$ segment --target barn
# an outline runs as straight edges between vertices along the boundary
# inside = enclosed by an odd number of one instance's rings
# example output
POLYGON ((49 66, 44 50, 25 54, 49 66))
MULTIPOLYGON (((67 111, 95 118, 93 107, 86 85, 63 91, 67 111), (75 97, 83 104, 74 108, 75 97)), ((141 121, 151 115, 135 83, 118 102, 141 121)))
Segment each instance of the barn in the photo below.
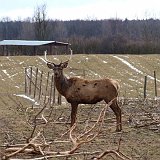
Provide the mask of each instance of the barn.
POLYGON ((55 41, 43 41, 19 40, 4 40, 0 41, 0 55, 8 56, 23 55, 42 55, 46 49, 49 52, 47 53, 52 55, 54 54, 58 54, 58 52, 63 53, 65 52, 66 54, 68 51, 68 49, 71 44, 70 43, 55 41))

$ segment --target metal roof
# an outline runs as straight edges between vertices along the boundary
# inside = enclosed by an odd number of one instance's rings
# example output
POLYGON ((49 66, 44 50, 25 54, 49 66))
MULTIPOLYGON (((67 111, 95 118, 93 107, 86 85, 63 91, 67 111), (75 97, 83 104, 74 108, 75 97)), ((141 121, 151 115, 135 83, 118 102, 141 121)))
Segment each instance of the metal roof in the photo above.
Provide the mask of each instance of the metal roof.
POLYGON ((15 46, 36 46, 47 45, 52 44, 50 45, 64 46, 62 45, 66 46, 71 44, 62 42, 54 41, 37 41, 23 40, 2 40, 4 41, 0 41, 0 45, 3 46, 9 45, 8 46, 10 45, 15 46))

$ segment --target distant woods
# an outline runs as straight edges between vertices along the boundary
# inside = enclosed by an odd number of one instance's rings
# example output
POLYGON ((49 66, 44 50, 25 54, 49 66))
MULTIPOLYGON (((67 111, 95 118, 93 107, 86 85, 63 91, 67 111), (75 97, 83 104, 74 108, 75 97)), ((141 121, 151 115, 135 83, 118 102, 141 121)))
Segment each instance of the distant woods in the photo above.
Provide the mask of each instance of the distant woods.
MULTIPOLYGON (((136 20, 121 20, 117 19, 101 20, 76 20, 64 21, 48 19, 46 18, 45 5, 44 7, 38 8, 35 11, 33 18, 29 18, 24 20, 19 20, 13 21, 8 18, 4 18, 0 20, 0 40, 10 40, 14 39, 31 40, 48 40, 69 42, 72 44, 72 48, 74 53, 81 54, 85 53, 90 54, 94 53, 95 54, 101 53, 105 54, 109 53, 120 54, 126 53, 133 54, 149 54, 160 53, 160 20, 156 19, 136 20)), ((1 51, 3 49, 0 47, 1 51)))

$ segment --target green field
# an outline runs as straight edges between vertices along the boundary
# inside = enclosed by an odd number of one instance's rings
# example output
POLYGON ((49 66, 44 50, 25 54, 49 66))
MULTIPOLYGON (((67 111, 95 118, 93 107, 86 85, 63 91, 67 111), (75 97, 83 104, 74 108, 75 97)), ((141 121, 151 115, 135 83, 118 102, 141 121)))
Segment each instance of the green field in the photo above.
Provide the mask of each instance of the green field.
MULTIPOLYGON (((157 82, 157 94, 160 95, 160 60, 159 55, 104 55, 100 54, 94 55, 84 55, 80 54, 78 55, 73 55, 72 59, 69 63, 69 67, 64 70, 65 75, 69 77, 76 76, 80 76, 87 79, 99 79, 107 77, 118 80, 121 87, 119 96, 121 97, 120 104, 123 114, 123 128, 121 149, 125 154, 134 159, 143 160, 158 160, 160 156, 160 132, 160 122, 156 123, 160 120, 160 103, 157 96, 157 101, 153 100, 155 96, 154 70, 156 72, 157 82), (147 76, 147 96, 148 100, 143 101, 144 82, 144 76, 147 76), (157 122, 152 124, 152 122, 157 122)), ((34 116, 36 112, 34 113, 29 112, 27 109, 34 105, 33 102, 22 97, 17 97, 16 95, 24 95, 24 86, 25 76, 24 71, 26 67, 37 67, 47 75, 48 69, 44 61, 42 56, 35 56, 31 57, 27 56, 17 56, 5 57, 6 56, 0 58, 0 129, 0 146, 7 143, 12 144, 25 142, 25 138, 29 136, 32 129, 26 121, 26 114, 30 113, 30 116, 34 116)), ((86 144, 84 148, 82 147, 80 151, 92 151, 116 148, 120 134, 114 132, 115 128, 114 124, 115 118, 111 110, 107 110, 108 119, 114 119, 114 120, 106 120, 102 133, 90 144, 86 144), (110 130, 108 128, 110 127, 114 127, 110 130)), ((87 105, 79 107, 78 116, 78 121, 85 123, 88 118, 89 121, 96 120, 101 109, 101 104, 96 105, 87 105)), ((65 98, 61 100, 64 102, 62 106, 55 106, 52 120, 62 120, 69 122, 70 109, 69 104, 65 102, 65 98)), ((62 123, 49 126, 46 128, 45 133, 46 139, 50 141, 58 137, 60 133, 64 133, 68 128, 70 126, 62 123)), ((49 60, 55 63, 59 63, 70 58, 66 55, 61 56, 48 56, 49 60)), ((70 145, 59 144, 59 146, 52 149, 68 149, 70 145)), ((80 122, 80 128, 84 128, 83 127, 80 122)), ((4 149, 2 146, 0 149, 4 149)), ((108 159, 112 159, 110 156, 108 159)))

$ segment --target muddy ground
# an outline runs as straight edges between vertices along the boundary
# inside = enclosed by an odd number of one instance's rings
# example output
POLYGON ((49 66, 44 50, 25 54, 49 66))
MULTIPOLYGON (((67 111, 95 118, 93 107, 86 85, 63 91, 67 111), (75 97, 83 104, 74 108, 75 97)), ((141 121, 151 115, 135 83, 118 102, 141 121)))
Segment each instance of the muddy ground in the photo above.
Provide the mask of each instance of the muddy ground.
MULTIPOLYGON (((94 156, 98 155, 106 150, 115 150, 118 148, 118 144, 120 141, 120 151, 130 158, 137 160, 158 160, 160 156, 160 101, 150 100, 126 99, 122 99, 124 100, 119 100, 119 104, 122 109, 123 131, 121 132, 115 132, 116 125, 115 121, 115 117, 111 109, 109 107, 107 110, 103 127, 102 127, 99 135, 92 141, 86 144, 82 144, 80 148, 75 151, 76 153, 87 152, 92 153, 98 151, 98 154, 91 155, 87 155, 83 154, 76 156, 72 156, 68 159, 90 159, 94 156)), ((1 112, 0 125, 0 138, 1 152, 4 153, 5 147, 1 146, 25 144, 27 139, 32 137, 30 136, 33 132, 33 128, 35 123, 35 116, 37 120, 36 123, 37 126, 34 133, 33 137, 36 136, 40 130, 46 142, 51 144, 50 145, 49 151, 61 152, 70 150, 73 146, 69 138, 69 133, 63 134, 68 131, 70 127, 69 125, 70 121, 70 108, 69 104, 63 104, 60 106, 55 105, 51 107, 47 106, 42 113, 38 115, 39 112, 43 106, 35 106, 21 98, 13 96, 13 97, 8 96, 6 101, 1 100, 1 104, 5 104, 6 108, 1 112), (41 115, 43 115, 47 120, 49 120, 48 125, 44 124, 44 120, 41 115), (7 106, 12 102, 13 106, 7 106)), ((94 105, 83 105, 79 106, 77 121, 77 126, 73 134, 74 137, 84 133, 84 129, 89 129, 93 126, 97 119, 101 111, 105 104, 101 103, 94 105)), ((39 155, 25 154, 23 153, 16 156, 18 158, 34 158, 39 157, 39 155)), ((114 154, 110 154, 101 159, 119 159, 114 154)), ((42 137, 36 141, 38 143, 43 141, 42 137)), ((93 130, 90 134, 96 134, 97 130, 93 130)), ((51 159, 66 159, 65 157, 53 158, 51 159)))

